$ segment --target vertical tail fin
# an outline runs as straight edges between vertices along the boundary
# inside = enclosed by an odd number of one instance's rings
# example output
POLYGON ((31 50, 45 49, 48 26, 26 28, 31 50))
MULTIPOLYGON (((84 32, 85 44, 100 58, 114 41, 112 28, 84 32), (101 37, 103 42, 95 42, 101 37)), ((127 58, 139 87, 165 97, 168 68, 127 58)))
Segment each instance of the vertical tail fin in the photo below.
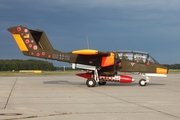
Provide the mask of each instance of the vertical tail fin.
POLYGON ((47 58, 52 59, 53 54, 56 54, 61 53, 61 52, 54 49, 48 39, 44 31, 40 30, 33 30, 26 28, 28 27, 20 26, 14 26, 16 27, 12 27, 8 28, 8 30, 13 36, 19 48, 22 52, 24 55, 38 57, 43 58, 47 58))
POLYGON ((39 48, 44 49, 50 51, 54 51, 54 50, 46 35, 43 31, 37 30, 29 30, 30 33, 34 39, 35 43, 37 44, 39 48))

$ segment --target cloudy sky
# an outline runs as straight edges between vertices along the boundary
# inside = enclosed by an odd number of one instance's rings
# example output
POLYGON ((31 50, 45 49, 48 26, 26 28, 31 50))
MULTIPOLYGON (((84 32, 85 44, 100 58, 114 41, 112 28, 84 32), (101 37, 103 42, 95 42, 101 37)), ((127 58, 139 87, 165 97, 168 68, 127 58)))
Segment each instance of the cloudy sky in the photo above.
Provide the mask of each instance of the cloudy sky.
POLYGON ((88 36, 89 44, 90 48, 102 51, 115 51, 117 46, 119 50, 132 50, 149 52, 156 60, 163 64, 167 63, 169 64, 180 63, 180 1, 178 0, 51 0, 53 1, 45 0, 0 0, 0 59, 31 59, 31 57, 24 56, 20 51, 11 35, 7 30, 7 27, 21 25, 26 26, 32 29, 40 29, 45 31, 55 49, 66 52, 74 50, 87 48, 86 36, 88 36))

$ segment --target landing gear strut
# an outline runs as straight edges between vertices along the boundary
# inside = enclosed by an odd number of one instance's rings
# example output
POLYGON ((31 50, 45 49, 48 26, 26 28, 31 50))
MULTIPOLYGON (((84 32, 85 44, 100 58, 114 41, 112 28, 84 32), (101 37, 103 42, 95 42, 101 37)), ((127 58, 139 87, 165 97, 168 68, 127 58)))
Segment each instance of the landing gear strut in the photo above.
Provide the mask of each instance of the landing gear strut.
MULTIPOLYGON (((86 84, 88 87, 95 87, 97 82, 99 85, 100 82, 98 76, 98 72, 96 68, 94 71, 94 78, 91 78, 87 79, 86 84)), ((104 83, 104 85, 105 85, 105 84, 104 83)))

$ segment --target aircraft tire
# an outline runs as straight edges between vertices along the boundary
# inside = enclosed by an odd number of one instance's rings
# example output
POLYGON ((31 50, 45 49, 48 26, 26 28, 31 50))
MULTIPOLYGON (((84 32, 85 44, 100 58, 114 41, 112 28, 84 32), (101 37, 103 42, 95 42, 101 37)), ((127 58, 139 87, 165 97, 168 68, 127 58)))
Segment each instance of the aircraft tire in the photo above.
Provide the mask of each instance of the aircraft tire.
POLYGON ((101 85, 106 85, 106 82, 102 81, 99 81, 98 84, 101 85))
POLYGON ((95 87, 96 83, 96 82, 93 78, 89 78, 88 80, 87 78, 86 85, 89 87, 95 87))
POLYGON ((147 83, 145 79, 140 79, 139 81, 139 85, 142 86, 146 86, 147 83))

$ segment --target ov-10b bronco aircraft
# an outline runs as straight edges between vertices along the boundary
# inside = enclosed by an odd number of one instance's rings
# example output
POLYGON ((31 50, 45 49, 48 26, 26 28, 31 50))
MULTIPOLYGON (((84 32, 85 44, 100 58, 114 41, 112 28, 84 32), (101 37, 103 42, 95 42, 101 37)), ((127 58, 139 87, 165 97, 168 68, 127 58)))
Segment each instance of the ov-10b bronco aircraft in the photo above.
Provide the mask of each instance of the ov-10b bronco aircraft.
POLYGON ((87 79, 86 84, 89 87, 93 87, 97 84, 101 85, 105 85, 107 81, 113 82, 128 83, 133 82, 136 80, 130 76, 124 75, 119 75, 118 72, 137 72, 141 74, 145 78, 139 80, 139 84, 140 86, 144 86, 150 81, 149 76, 158 76, 163 77, 167 76, 168 70, 165 66, 161 65, 152 57, 147 53, 142 52, 128 51, 103 52, 96 50, 90 49, 86 49, 76 50, 69 52, 62 52, 57 50, 53 48, 46 35, 44 31, 40 30, 33 30, 23 26, 14 26, 16 27, 11 27, 7 29, 11 33, 20 49, 24 55, 29 56, 54 60, 71 63, 73 68, 77 68, 87 70, 87 72, 86 73, 82 73, 76 74, 79 76, 87 79))

